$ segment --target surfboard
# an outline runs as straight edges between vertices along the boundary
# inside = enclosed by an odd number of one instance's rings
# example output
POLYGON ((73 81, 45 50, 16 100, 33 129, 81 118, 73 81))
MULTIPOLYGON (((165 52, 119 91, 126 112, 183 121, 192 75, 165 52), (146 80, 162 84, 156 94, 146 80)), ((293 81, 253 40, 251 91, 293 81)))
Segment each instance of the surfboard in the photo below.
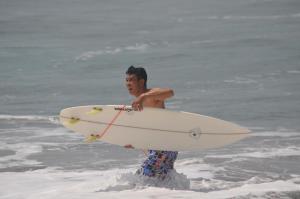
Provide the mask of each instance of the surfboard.
POLYGON ((66 128, 84 135, 90 141, 100 140, 101 141, 122 146, 130 145, 135 148, 140 149, 146 149, 176 151, 198 150, 216 148, 231 144, 245 138, 250 135, 250 131, 246 128, 230 122, 215 118, 194 113, 179 111, 174 111, 156 108, 145 108, 141 111, 135 111, 131 106, 119 105, 89 105, 85 106, 72 107, 61 110, 60 115, 60 121, 66 128))

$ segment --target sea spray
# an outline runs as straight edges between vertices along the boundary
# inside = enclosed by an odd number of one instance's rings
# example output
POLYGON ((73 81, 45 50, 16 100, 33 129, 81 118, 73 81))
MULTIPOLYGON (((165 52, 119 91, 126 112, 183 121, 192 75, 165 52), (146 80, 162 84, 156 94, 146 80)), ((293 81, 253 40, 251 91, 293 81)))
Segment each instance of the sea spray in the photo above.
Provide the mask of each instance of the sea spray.
POLYGON ((136 174, 132 172, 120 174, 116 176, 115 184, 110 185, 104 189, 98 190, 100 192, 115 191, 119 191, 137 189, 142 189, 148 187, 155 187, 171 189, 176 190, 189 190, 190 188, 190 181, 187 177, 187 176, 181 173, 179 173, 175 170, 171 170, 168 174, 163 180, 158 178, 145 176, 136 174))

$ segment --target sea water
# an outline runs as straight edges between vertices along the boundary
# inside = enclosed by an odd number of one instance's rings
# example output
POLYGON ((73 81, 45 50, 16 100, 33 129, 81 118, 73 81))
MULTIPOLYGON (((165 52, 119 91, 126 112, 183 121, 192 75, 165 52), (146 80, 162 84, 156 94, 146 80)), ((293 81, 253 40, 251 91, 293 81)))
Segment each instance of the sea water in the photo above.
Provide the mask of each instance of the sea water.
POLYGON ((95 0, 0 0, 0 199, 77 198, 215 198, 300 198, 300 44, 300 0, 184 0, 147 1, 95 0), (165 104, 168 109, 189 111, 234 122, 251 129, 252 136, 234 144, 218 149, 179 152, 178 159, 175 164, 175 169, 164 182, 136 176, 136 171, 146 156, 139 150, 130 150, 101 142, 85 143, 83 137, 60 126, 57 115, 65 107, 93 104, 130 104, 133 98, 129 95, 124 85, 125 71, 130 65, 145 66, 149 76, 148 87, 169 87, 174 89, 176 95, 165 104))

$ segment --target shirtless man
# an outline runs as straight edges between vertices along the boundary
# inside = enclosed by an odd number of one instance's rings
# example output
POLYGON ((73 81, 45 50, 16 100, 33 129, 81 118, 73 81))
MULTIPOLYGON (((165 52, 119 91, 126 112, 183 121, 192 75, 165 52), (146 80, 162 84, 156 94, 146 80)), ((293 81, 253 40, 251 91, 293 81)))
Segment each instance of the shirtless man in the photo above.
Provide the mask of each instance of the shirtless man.
MULTIPOLYGON (((130 94, 136 97, 134 101, 132 102, 132 106, 135 110, 142 111, 144 106, 145 107, 165 108, 164 101, 174 95, 173 90, 168 88, 147 88, 147 75, 145 69, 140 67, 136 69, 134 66, 130 66, 126 73, 126 85, 128 90, 130 94)), ((168 172, 173 169, 174 163, 177 157, 178 152, 170 151, 166 151, 148 150, 148 158, 146 159, 137 173, 140 174, 151 177, 156 177, 164 179, 168 172)), ((130 145, 126 145, 125 148, 134 148, 130 145)))

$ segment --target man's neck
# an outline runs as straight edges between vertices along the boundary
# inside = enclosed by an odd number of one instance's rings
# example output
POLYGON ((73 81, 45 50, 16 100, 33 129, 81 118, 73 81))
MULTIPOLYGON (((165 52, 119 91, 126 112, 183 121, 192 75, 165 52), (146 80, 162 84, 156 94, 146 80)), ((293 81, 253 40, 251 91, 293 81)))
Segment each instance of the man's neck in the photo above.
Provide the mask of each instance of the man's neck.
POLYGON ((138 97, 144 93, 146 93, 148 89, 146 88, 141 89, 135 96, 138 97))

